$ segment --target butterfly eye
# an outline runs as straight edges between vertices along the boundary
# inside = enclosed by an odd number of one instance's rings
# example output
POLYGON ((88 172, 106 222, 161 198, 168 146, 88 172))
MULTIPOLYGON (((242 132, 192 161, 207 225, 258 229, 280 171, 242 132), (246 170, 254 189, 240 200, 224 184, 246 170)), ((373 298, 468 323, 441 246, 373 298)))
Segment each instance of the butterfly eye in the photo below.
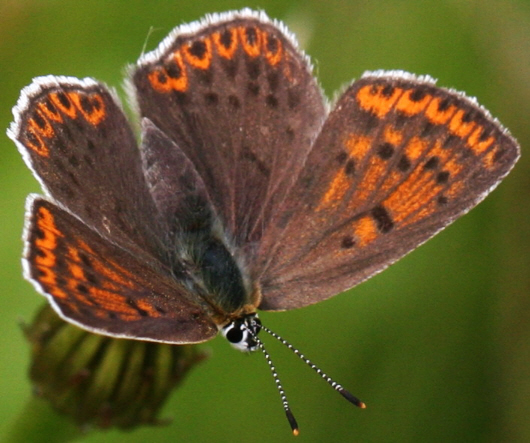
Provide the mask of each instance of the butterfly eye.
POLYGON ((243 339, 243 331, 241 325, 237 326, 233 321, 223 328, 222 332, 225 337, 231 344, 236 345, 240 344, 243 339))
POLYGON ((222 332, 223 336, 228 340, 233 347, 243 352, 255 351, 257 349, 258 345, 256 338, 257 335, 261 329, 261 322, 254 313, 252 315, 239 319, 233 321, 223 327, 222 332))

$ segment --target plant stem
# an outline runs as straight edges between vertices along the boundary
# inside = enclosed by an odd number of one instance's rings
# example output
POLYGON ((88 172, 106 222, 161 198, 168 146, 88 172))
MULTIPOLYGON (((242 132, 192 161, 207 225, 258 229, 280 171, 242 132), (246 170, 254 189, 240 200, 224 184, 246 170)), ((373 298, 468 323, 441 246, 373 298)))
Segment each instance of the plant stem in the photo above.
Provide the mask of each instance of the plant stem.
POLYGON ((14 419, 4 435, 0 439, 0 443, 25 443, 30 442, 45 441, 49 443, 56 443, 72 441, 83 437, 83 432, 68 419, 56 413, 50 406, 48 402, 35 396, 31 396, 26 403, 24 407, 14 419))

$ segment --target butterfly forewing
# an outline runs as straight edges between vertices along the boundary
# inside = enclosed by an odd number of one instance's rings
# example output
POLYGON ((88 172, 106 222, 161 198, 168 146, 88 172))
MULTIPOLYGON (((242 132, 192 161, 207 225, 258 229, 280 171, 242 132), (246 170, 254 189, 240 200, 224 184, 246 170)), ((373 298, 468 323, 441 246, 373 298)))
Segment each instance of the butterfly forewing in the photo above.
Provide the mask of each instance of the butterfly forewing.
POLYGON ((158 218, 156 208, 147 188, 142 170, 138 147, 130 126, 117 101, 107 88, 91 79, 80 80, 69 77, 48 77, 36 78, 23 92, 14 111, 16 119, 9 133, 20 149, 27 163, 53 199, 83 220, 111 241, 132 249, 143 251, 160 258, 164 257, 162 244, 163 228, 158 218))
POLYGON ((265 270, 262 280, 263 301, 260 308, 273 310, 294 308, 314 303, 354 286, 387 266, 416 247, 483 199, 511 169, 520 154, 516 143, 485 110, 459 93, 435 87, 432 81, 406 75, 380 74, 366 76, 352 85, 338 101, 323 128, 294 187, 270 231, 266 233, 260 252, 265 270))
POLYGON ((154 52, 143 57, 131 75, 141 115, 147 117, 176 143, 193 163, 204 182, 211 199, 229 234, 239 246, 258 241, 262 233, 300 168, 325 116, 324 101, 306 59, 297 48, 295 43, 284 31, 261 14, 248 12, 244 15, 232 14, 219 20, 207 20, 203 23, 176 29, 154 52))

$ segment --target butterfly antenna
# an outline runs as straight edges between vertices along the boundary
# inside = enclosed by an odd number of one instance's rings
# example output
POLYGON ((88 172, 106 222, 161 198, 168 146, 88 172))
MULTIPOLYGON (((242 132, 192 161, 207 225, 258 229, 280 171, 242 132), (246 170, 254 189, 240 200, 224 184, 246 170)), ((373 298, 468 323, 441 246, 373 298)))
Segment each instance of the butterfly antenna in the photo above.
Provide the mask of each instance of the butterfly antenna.
POLYGON ((319 375, 334 389, 338 392, 347 400, 351 403, 358 407, 363 409, 366 408, 366 405, 356 397, 331 378, 302 354, 301 352, 280 336, 266 327, 261 324, 261 329, 265 330, 268 334, 274 337, 294 353, 310 367, 319 375))
POLYGON ((299 430, 297 422, 289 406, 288 400, 276 370, 269 353, 266 350, 263 343, 261 341, 254 333, 249 330, 261 351, 262 351, 269 366, 277 388, 280 395, 285 413, 292 430, 293 435, 297 436, 299 434, 299 430))

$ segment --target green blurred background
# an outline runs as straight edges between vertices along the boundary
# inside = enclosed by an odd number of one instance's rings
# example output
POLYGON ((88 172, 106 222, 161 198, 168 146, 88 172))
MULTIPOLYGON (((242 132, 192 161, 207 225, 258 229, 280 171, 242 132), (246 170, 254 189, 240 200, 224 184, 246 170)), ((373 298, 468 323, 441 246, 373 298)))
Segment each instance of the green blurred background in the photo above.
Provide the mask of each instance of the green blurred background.
MULTIPOLYGON (((352 407, 285 349, 265 337, 300 425, 302 441, 421 442, 458 441, 530 442, 530 222, 530 3, 526 1, 386 1, 322 0, 202 1, 73 1, 3 0, 0 4, 0 128, 7 128, 20 90, 35 76, 49 74, 94 77, 120 89, 124 65, 136 61, 144 46, 150 51, 174 26, 201 18, 204 14, 249 6, 263 8, 270 16, 286 21, 316 65, 316 73, 328 97, 366 70, 401 69, 438 78, 438 85, 453 87, 475 97, 512 132, 522 145, 523 157, 510 176, 483 204, 405 259, 363 285, 326 302, 297 311, 261 315, 265 324, 289 340, 369 405, 365 411, 352 407)), ((166 441, 271 442, 293 441, 272 379, 262 355, 246 356, 232 350, 222 338, 207 344, 213 358, 197 367, 166 404, 162 415, 175 419, 168 427, 139 429, 125 435, 117 431, 90 433, 84 441, 166 441)), ((27 376, 29 350, 17 322, 30 319, 43 300, 21 276, 21 235, 26 194, 40 190, 8 137, 0 137, 0 205, 1 211, 0 284, 2 321, 0 325, 0 436, 21 411, 31 392, 27 376)), ((49 439, 43 432, 34 441, 49 439)), ((49 424, 52 435, 56 424, 49 424)))

